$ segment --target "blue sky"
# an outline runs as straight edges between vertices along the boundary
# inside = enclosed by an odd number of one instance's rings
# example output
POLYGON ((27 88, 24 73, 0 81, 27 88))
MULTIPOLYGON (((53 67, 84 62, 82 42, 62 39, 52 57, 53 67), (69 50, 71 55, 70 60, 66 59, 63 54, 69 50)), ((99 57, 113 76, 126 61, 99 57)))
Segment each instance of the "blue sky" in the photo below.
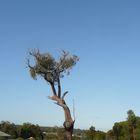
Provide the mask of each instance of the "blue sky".
POLYGON ((71 76, 66 76, 62 81, 63 91, 68 90, 69 94, 66 99, 70 107, 72 107, 73 98, 75 102, 76 114, 76 120, 75 127, 78 128, 87 129, 92 125, 101 130, 108 130, 112 128, 114 122, 126 120, 127 116, 126 112, 130 109, 133 109, 136 115, 140 115, 139 105, 140 107, 140 44, 140 2, 137 0, 132 1, 130 0, 93 0, 75 0, 68 1, 64 0, 45 0, 39 1, 35 0, 25 1, 14 0, 12 1, 9 0, 5 1, 0 1, 0 62, 1 66, 0 71, 0 113, 0 121, 7 120, 19 124, 25 122, 29 122, 45 126, 53 126, 55 125, 62 126, 64 118, 62 109, 54 104, 46 97, 51 94, 51 89, 44 80, 39 78, 35 82, 30 76, 26 64, 27 52, 34 48, 39 48, 42 53, 48 51, 57 57, 60 54, 61 48, 79 56, 80 60, 71 72, 71 76))

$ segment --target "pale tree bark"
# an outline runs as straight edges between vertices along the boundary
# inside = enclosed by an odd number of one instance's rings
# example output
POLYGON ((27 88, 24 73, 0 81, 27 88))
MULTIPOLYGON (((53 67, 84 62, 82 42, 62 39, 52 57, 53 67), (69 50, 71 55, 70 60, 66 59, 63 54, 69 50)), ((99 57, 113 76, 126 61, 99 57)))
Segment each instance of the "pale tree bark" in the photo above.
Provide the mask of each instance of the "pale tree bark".
POLYGON ((65 129, 65 136, 64 140, 71 140, 72 139, 72 135, 74 126, 74 122, 72 118, 71 119, 71 114, 69 109, 67 105, 64 109, 63 107, 65 115, 65 121, 63 125, 65 129))
POLYGON ((55 95, 51 97, 49 96, 48 98, 52 100, 57 101, 55 103, 63 108, 65 117, 65 120, 63 124, 65 131, 65 133, 64 140, 72 140, 72 137, 74 125, 75 120, 72 119, 70 110, 65 101, 64 98, 64 97, 66 93, 64 93, 63 97, 62 95, 63 98, 59 98, 59 97, 55 95))

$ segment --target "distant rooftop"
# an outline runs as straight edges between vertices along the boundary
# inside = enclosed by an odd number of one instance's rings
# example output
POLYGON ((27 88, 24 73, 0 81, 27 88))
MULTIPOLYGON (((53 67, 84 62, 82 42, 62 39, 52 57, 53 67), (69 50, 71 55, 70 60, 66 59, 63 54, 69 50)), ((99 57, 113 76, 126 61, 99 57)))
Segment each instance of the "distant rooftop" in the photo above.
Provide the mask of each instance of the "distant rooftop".
POLYGON ((10 135, 5 133, 1 131, 0 132, 0 137, 10 137, 10 135))

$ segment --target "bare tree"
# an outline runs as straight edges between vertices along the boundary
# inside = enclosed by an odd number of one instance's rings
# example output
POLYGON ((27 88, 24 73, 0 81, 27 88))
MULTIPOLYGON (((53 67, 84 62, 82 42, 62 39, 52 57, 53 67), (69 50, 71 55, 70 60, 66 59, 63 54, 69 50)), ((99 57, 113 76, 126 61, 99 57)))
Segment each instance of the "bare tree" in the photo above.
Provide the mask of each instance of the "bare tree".
POLYGON ((33 57, 35 62, 32 66, 29 58, 27 61, 28 67, 32 78, 35 79, 38 75, 44 78, 45 81, 51 86, 52 92, 52 96, 48 96, 48 98, 54 101, 55 101, 56 104, 63 108, 65 116, 65 120, 63 124, 63 125, 65 129, 65 133, 64 140, 71 140, 74 126, 75 118, 74 119, 72 118, 70 110, 67 104, 66 103, 64 98, 68 92, 69 91, 67 91, 62 94, 61 85, 60 79, 64 77, 65 73, 67 75, 69 75, 70 71, 75 64, 76 66, 76 64, 79 59, 78 57, 74 55, 70 55, 68 52, 62 51, 62 53, 58 60, 57 60, 49 53, 41 54, 39 50, 31 50, 33 51, 29 52, 29 55, 33 57))

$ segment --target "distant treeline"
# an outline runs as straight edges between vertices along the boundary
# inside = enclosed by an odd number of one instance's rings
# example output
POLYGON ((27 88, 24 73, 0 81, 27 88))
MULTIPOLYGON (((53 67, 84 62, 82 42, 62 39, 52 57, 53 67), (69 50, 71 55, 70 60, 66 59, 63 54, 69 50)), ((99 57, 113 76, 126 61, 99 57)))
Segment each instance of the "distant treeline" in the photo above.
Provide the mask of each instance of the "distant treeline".
MULTIPOLYGON (((73 140, 140 140, 140 117, 136 116, 132 110, 130 110, 127 112, 128 116, 126 120, 127 121, 120 122, 116 122, 112 128, 112 129, 107 132, 97 131, 94 126, 91 126, 88 130, 74 129, 73 140)), ((24 123, 21 125, 16 125, 7 121, 2 121, 0 124, 0 131, 2 131, 11 135, 13 139, 18 139, 22 140, 23 139, 27 139, 31 137, 35 138, 37 140, 63 140, 64 130, 62 127, 40 127, 39 125, 35 125, 30 123, 24 123)))
POLYGON ((132 110, 129 110, 127 113, 128 116, 127 117, 126 121, 120 122, 116 122, 113 127, 112 130, 108 131, 106 134, 107 140, 111 140, 109 139, 114 140, 140 140, 140 117, 136 116, 132 110))

